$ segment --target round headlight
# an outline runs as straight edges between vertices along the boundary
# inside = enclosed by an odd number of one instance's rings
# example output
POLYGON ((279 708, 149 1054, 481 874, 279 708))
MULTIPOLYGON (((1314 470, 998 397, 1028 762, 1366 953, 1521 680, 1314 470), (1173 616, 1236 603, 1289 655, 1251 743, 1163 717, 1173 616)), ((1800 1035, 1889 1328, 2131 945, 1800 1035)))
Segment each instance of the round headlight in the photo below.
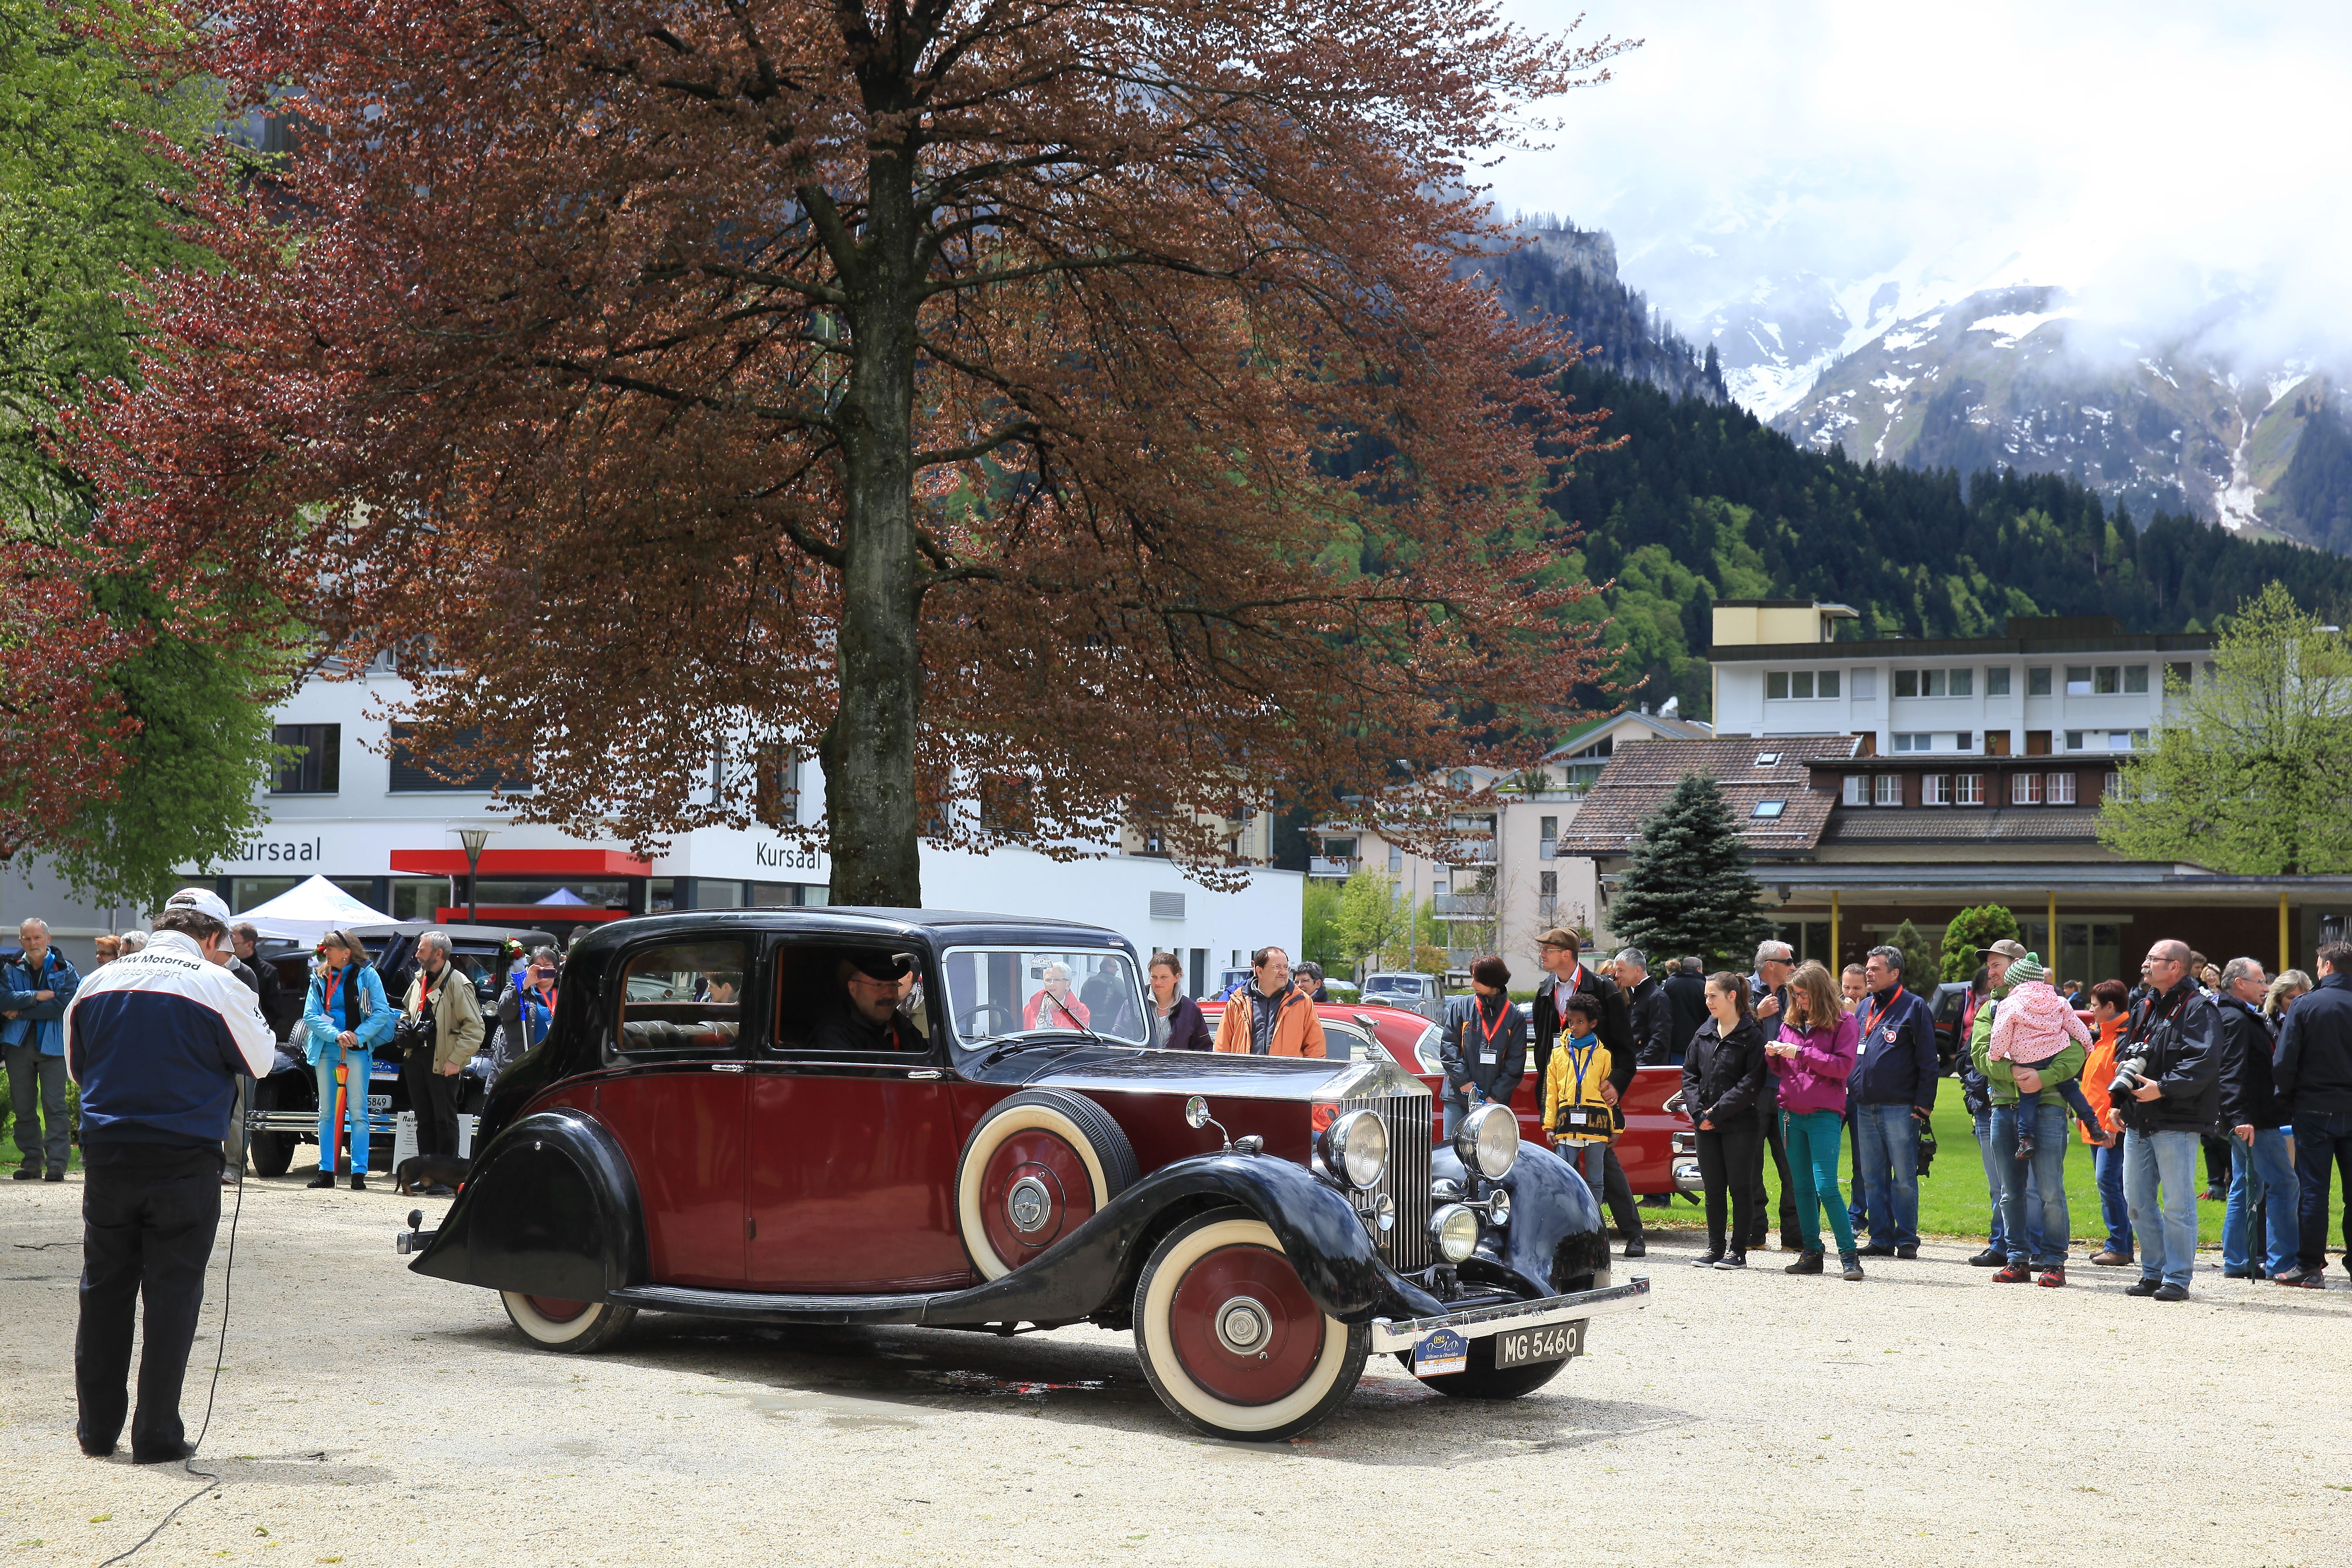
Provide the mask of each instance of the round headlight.
POLYGON ((1474 1110, 1461 1122, 1454 1140, 1454 1151, 1465 1165, 1490 1180, 1499 1180, 1510 1171, 1519 1152, 1520 1132, 1516 1113, 1506 1104, 1490 1104, 1474 1110))
POLYGON ((1475 1249, 1481 1234, 1477 1212, 1460 1205, 1451 1205, 1438 1210, 1431 1221, 1432 1235, 1441 1257, 1449 1263, 1459 1263, 1469 1258, 1475 1249))
POLYGON ((1490 1219, 1497 1226, 1508 1225, 1510 1215, 1510 1200, 1507 1193, 1498 1189, 1492 1194, 1489 1199, 1488 1211, 1490 1219))
POLYGON ((1374 1112, 1358 1109, 1337 1117, 1322 1135, 1321 1161, 1328 1173, 1361 1190, 1377 1186, 1387 1170, 1390 1153, 1388 1135, 1384 1125, 1374 1112))

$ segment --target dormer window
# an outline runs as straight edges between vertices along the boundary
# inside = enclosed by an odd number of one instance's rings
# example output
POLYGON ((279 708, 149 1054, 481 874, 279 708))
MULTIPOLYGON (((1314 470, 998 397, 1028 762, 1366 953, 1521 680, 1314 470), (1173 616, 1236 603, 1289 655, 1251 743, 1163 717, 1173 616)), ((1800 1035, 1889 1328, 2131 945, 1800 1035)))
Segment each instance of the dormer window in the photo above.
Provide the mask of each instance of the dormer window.
POLYGON ((1757 801, 1751 811, 1751 818, 1767 820, 1779 818, 1784 812, 1786 802, 1780 799, 1757 801))

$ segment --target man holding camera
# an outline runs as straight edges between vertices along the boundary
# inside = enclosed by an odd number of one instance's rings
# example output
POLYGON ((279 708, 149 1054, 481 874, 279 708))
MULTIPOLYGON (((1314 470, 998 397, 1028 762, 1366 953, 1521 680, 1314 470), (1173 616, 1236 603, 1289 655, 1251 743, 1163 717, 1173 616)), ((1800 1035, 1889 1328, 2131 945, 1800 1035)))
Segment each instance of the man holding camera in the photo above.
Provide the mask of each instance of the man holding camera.
POLYGON ((2187 1299, 2198 1237, 2199 1165, 2203 1138, 2219 1121, 2220 1019, 2214 1003, 2197 984, 2187 943, 2167 939, 2152 946, 2141 970, 2149 993, 2137 1007, 2117 1054, 2117 1072, 2110 1093, 2125 1128, 2124 1177, 2132 1223, 2139 1240, 2142 1275, 2125 1293, 2168 1302, 2187 1299))

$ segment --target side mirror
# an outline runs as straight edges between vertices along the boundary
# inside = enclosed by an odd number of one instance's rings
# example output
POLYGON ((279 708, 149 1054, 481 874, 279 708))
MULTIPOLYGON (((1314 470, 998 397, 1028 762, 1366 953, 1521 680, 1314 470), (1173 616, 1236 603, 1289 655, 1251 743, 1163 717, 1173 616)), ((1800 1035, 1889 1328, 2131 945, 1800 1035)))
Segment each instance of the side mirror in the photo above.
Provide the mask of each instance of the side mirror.
POLYGON ((1205 1098, 1197 1094, 1189 1098, 1185 1103, 1183 1111, 1184 1119, 1188 1126, 1196 1130, 1205 1126, 1210 1121, 1205 1098))

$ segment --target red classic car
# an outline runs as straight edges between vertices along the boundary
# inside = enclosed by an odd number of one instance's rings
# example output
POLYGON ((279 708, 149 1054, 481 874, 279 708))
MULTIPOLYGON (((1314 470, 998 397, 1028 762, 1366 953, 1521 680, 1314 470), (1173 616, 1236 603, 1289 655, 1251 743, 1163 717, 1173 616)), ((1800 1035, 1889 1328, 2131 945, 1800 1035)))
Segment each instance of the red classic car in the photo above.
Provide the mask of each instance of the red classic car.
MULTIPOLYGON (((1703 1191, 1696 1158, 1694 1125, 1680 1103, 1681 1070, 1678 1067, 1639 1067, 1621 1105, 1625 1124, 1614 1147, 1633 1193, 1640 1196, 1703 1191)), ((1380 1057, 1421 1079, 1433 1097, 1442 1096, 1441 1026, 1415 1014, 1386 1005, 1323 1004, 1317 1008, 1328 1034, 1332 1025, 1349 1025, 1350 1038, 1370 1031, 1380 1057)), ((1528 1068, 1511 1102, 1527 1142, 1542 1145, 1542 1089, 1530 1055, 1528 1068)), ((1213 1026, 1223 1005, 1204 1001, 1201 1006, 1213 1026)), ((1432 1134, 1442 1142, 1442 1126, 1432 1134)))
POLYGON ((472 1173, 438 1229, 398 1237, 416 1273, 495 1289, 525 1338, 552 1351, 606 1345, 644 1310, 780 1324, 915 1324, 1011 1331, 1085 1322, 1134 1332, 1145 1375, 1177 1416, 1216 1436, 1272 1439, 1304 1430, 1344 1402, 1371 1352, 1393 1352, 1434 1389, 1468 1397, 1511 1397, 1541 1385, 1579 1352, 1591 1316, 1643 1304, 1646 1279, 1615 1283, 1597 1208, 1580 1179, 1496 1106, 1433 1148, 1429 1090, 1374 1047, 1375 1030, 1339 1019, 1344 1059, 1298 1060, 1149 1049, 1136 954, 1115 932, 1066 922, 942 912, 827 908, 669 915, 610 923, 572 950, 549 1038, 501 1076, 484 1114, 472 1173))

